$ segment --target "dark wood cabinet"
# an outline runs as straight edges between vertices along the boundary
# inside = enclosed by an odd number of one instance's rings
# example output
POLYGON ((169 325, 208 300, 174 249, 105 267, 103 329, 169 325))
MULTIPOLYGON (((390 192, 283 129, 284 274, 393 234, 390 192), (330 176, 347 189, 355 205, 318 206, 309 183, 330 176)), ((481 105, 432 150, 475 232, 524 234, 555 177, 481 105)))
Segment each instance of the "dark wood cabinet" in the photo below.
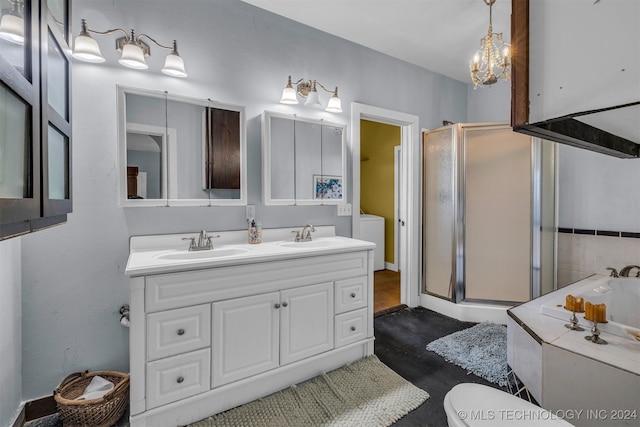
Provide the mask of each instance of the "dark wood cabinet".
POLYGON ((206 181, 207 189, 240 189, 241 154, 240 149, 240 112, 215 108, 207 108, 207 133, 206 137, 207 159, 206 181))
POLYGON ((15 22, 22 24, 8 34, 0 34, 0 150, 3 154, 0 158, 0 240, 13 237, 65 222, 72 209, 71 162, 71 88, 70 24, 71 4, 70 0, 15 0, 0 0, 3 11, 8 5, 14 8, 15 22))

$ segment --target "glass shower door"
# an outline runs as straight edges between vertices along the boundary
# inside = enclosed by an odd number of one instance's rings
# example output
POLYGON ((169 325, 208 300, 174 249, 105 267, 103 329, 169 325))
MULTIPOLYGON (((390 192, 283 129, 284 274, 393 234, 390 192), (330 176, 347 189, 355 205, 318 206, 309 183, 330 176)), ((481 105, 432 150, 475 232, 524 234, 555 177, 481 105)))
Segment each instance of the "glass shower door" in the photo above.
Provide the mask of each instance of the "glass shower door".
POLYGON ((456 169, 456 135, 453 125, 423 134, 423 243, 424 252, 423 257, 423 291, 432 295, 452 299, 456 279, 453 273, 455 271, 454 240, 456 181, 455 177, 456 169))

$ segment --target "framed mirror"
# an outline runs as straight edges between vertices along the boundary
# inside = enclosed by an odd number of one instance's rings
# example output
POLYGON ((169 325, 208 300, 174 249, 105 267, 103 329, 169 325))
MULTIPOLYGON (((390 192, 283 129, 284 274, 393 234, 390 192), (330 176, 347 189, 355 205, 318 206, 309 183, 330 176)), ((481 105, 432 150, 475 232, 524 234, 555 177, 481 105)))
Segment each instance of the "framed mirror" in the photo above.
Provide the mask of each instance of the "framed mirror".
POLYGON ((263 202, 267 205, 319 205, 346 203, 346 125, 273 112, 265 111, 262 118, 263 188, 263 202))
POLYGON ((121 206, 195 206, 246 205, 246 144, 244 108, 203 99, 190 98, 159 91, 154 91, 118 86, 118 112, 119 140, 118 149, 119 197, 121 206))

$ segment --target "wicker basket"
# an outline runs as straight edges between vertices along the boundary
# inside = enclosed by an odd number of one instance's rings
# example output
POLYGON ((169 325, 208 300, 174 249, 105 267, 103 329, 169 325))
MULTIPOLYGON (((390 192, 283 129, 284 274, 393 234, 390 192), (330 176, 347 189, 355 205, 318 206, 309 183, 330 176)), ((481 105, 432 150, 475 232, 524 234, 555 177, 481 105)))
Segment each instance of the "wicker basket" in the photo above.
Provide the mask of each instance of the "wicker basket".
POLYGON ((109 427, 115 424, 122 416, 129 401, 129 375, 113 371, 98 371, 90 373, 86 371, 69 374, 54 391, 54 396, 59 414, 65 427, 109 427), (113 383, 115 387, 101 398, 86 400, 74 400, 82 395, 94 376, 99 376, 113 383))

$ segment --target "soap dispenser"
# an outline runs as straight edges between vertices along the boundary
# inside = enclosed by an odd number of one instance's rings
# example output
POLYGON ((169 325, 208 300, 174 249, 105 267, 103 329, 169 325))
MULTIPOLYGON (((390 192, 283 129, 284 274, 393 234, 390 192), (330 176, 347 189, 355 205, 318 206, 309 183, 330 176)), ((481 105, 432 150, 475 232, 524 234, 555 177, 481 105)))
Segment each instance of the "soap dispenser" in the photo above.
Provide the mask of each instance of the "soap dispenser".
POLYGON ((247 221, 249 222, 248 230, 248 244, 257 244, 261 243, 261 237, 262 231, 261 222, 256 222, 253 218, 247 221))

